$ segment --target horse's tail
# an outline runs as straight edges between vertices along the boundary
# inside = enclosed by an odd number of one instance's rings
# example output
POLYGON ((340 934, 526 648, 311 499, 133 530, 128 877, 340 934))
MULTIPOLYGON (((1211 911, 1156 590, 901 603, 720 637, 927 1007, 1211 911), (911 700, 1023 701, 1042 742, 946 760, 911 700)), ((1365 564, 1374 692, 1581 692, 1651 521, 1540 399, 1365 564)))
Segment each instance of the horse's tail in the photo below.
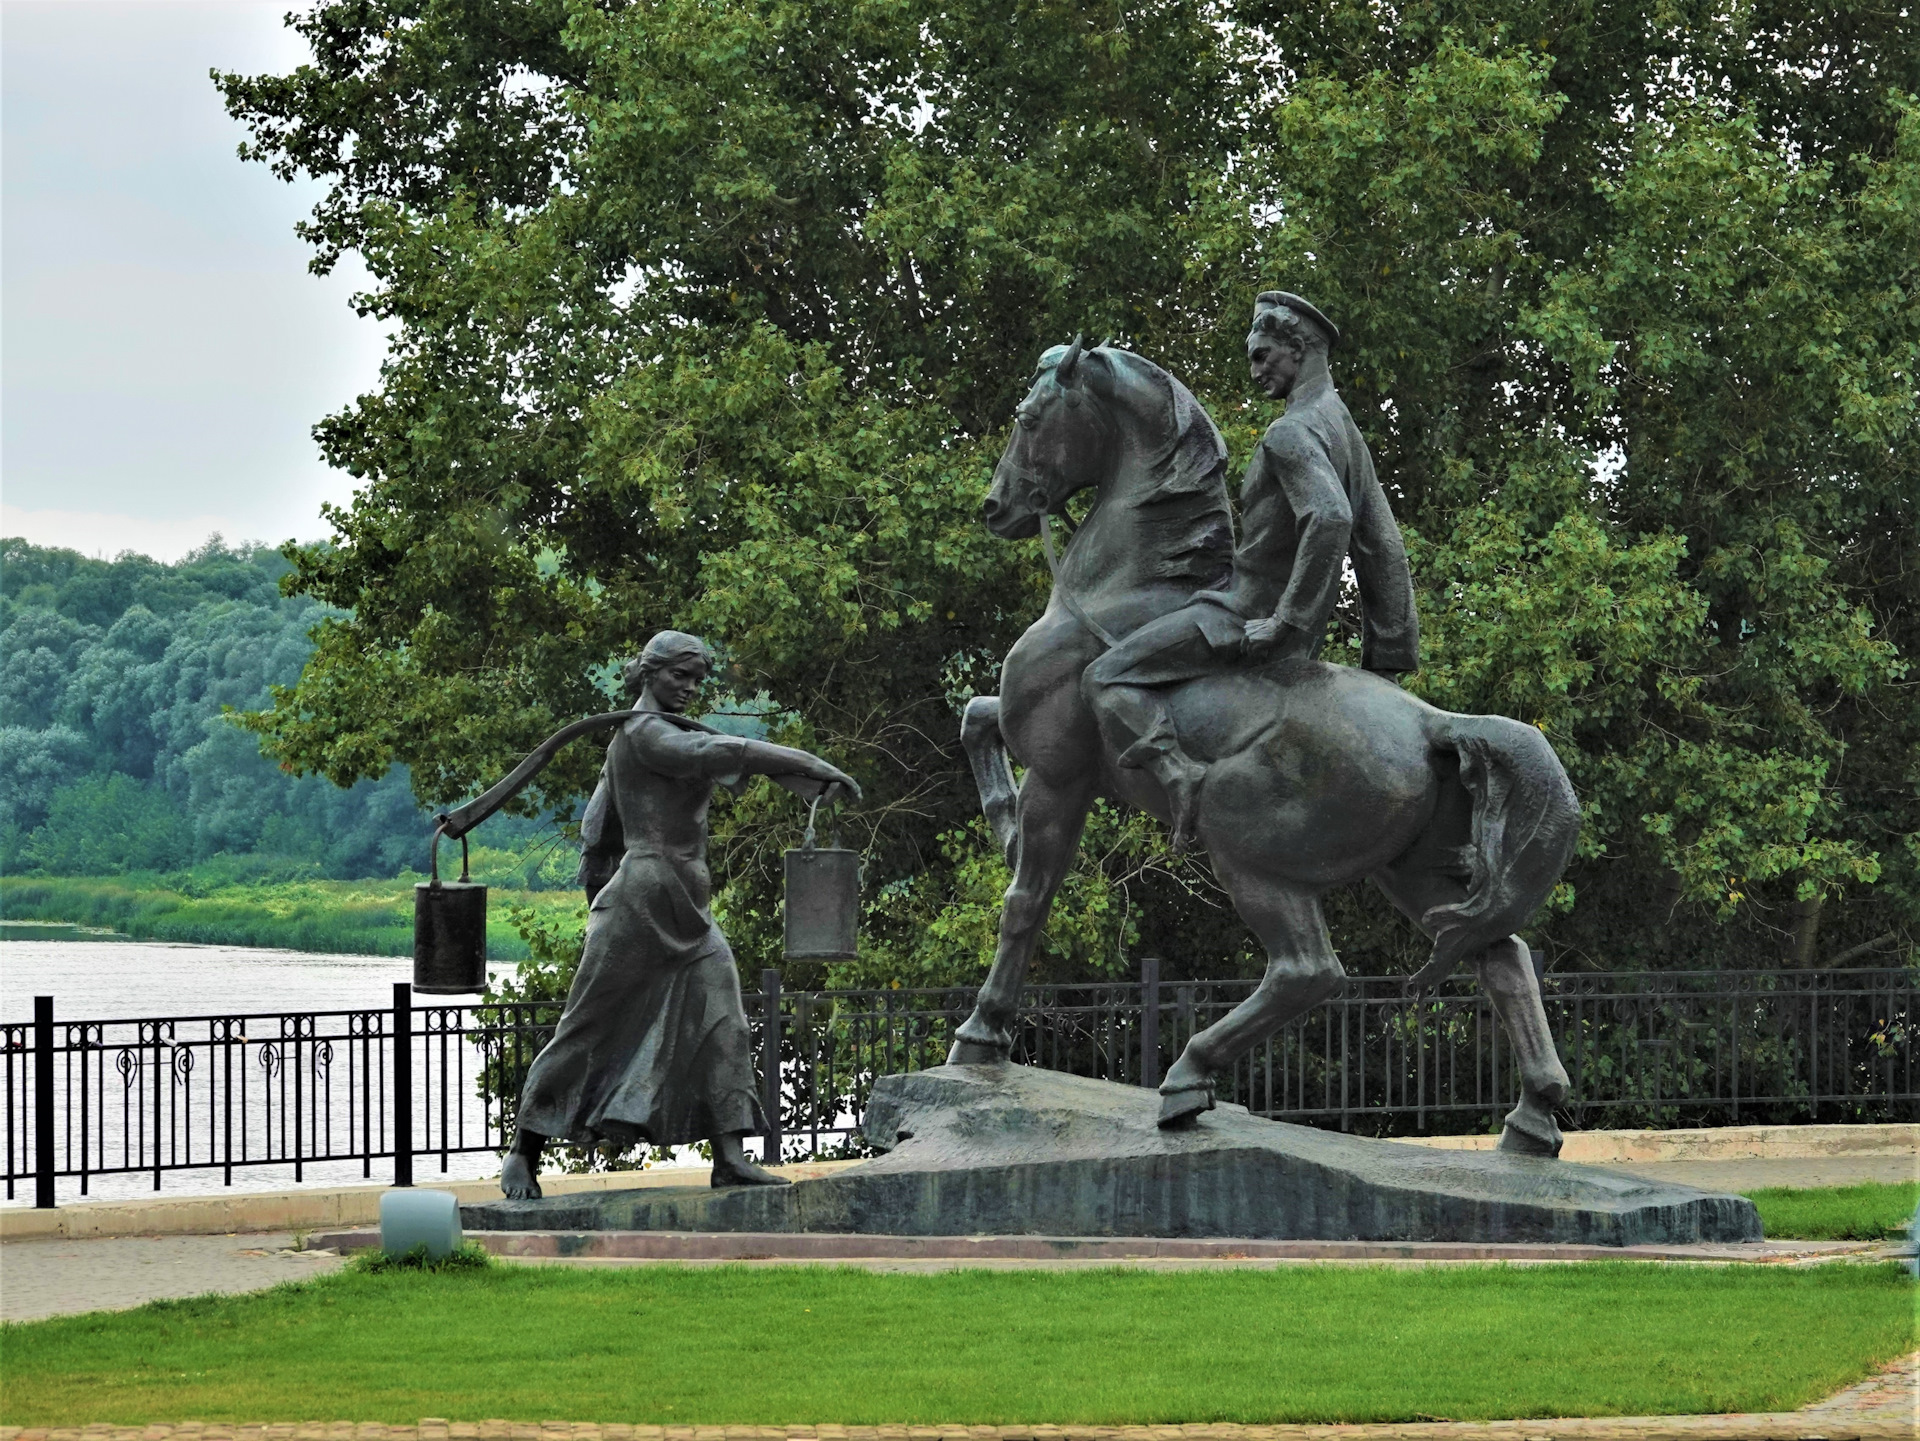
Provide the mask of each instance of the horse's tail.
POLYGON ((1571 858, 1579 829, 1579 810, 1572 786, 1555 752, 1537 728, 1504 717, 1447 714, 1435 729, 1434 740, 1457 754, 1460 779, 1471 797, 1471 840, 1463 858, 1469 875, 1464 899, 1428 910, 1422 921, 1435 934, 1431 958, 1408 982, 1413 987, 1431 986, 1446 976, 1459 962, 1521 927, 1549 896, 1571 858))

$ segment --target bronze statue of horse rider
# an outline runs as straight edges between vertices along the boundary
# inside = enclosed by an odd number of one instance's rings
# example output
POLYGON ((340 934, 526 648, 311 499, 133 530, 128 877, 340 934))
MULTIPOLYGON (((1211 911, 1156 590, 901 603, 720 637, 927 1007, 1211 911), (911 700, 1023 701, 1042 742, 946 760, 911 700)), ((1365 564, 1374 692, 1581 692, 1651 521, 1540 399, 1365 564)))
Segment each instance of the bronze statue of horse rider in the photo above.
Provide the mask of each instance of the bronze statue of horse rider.
POLYGON ((1182 748, 1163 689, 1238 664, 1316 657, 1341 588, 1344 561, 1352 560, 1363 616, 1362 668, 1396 676, 1418 666, 1418 620, 1404 545, 1364 442, 1330 377, 1327 354, 1338 341, 1338 330, 1319 310, 1296 294, 1274 290, 1258 295, 1247 347, 1253 381, 1272 398, 1288 400, 1286 415, 1268 427, 1246 470, 1241 492, 1241 537, 1233 556, 1231 580, 1222 588, 1198 590, 1189 604, 1133 631, 1091 665, 1085 680, 1104 737, 1124 766, 1147 769, 1169 797, 1173 847, 1182 851, 1192 842, 1196 795, 1206 769, 1182 748))

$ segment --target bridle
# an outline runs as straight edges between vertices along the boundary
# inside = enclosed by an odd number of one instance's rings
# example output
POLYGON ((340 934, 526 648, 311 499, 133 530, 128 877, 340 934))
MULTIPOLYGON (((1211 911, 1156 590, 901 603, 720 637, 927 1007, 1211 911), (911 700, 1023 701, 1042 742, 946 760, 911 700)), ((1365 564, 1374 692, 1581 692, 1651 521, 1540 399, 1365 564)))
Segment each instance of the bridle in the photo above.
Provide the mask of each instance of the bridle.
POLYGON ((1038 511, 1038 521, 1043 550, 1053 580, 1054 590, 1070 613, 1093 633, 1109 648, 1117 646, 1118 640, 1086 612, 1062 581, 1052 539, 1049 512, 1043 509, 1038 511))

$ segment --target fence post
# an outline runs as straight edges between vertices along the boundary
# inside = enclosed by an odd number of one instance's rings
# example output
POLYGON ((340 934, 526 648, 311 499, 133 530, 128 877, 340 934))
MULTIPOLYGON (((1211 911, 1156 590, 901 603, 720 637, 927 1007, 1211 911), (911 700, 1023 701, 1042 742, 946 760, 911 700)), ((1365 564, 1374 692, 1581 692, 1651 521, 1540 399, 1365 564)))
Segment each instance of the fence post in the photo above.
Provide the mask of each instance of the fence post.
POLYGON ((394 1140, 394 1187, 411 1187, 413 1183, 413 1096, 411 1078, 412 1007, 410 983, 401 982, 393 984, 393 1026, 394 1046, 392 1116, 394 1140))
POLYGON ((780 1102, 781 1096, 780 1055, 781 1011, 781 978, 778 969, 767 968, 761 971, 761 985, 765 1008, 765 1027, 763 1037, 762 1075, 763 1107, 766 1114, 765 1162, 771 1165, 780 1163, 782 1142, 780 1102))
POLYGON ((1143 1087, 1154 1088, 1160 1083, 1159 1052, 1160 958, 1146 957, 1141 960, 1141 982, 1142 1004, 1140 1082, 1143 1087))
POLYGON ((34 1079, 36 1208, 55 1208, 54 1024, 52 996, 35 996, 34 1001, 34 1034, 35 1074, 34 1079))

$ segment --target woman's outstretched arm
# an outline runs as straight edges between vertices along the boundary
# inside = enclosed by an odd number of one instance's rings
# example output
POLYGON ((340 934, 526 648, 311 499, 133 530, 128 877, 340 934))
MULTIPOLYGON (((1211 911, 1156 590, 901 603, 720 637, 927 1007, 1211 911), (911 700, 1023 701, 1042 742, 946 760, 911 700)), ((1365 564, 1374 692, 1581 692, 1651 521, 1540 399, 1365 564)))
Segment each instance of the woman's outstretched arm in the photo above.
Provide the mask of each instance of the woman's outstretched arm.
POLYGON ((759 774, 777 778, 797 777, 819 782, 827 789, 838 788, 848 800, 858 801, 862 794, 859 785, 847 774, 823 759, 803 750, 757 741, 746 741, 741 767, 746 774, 759 774))

